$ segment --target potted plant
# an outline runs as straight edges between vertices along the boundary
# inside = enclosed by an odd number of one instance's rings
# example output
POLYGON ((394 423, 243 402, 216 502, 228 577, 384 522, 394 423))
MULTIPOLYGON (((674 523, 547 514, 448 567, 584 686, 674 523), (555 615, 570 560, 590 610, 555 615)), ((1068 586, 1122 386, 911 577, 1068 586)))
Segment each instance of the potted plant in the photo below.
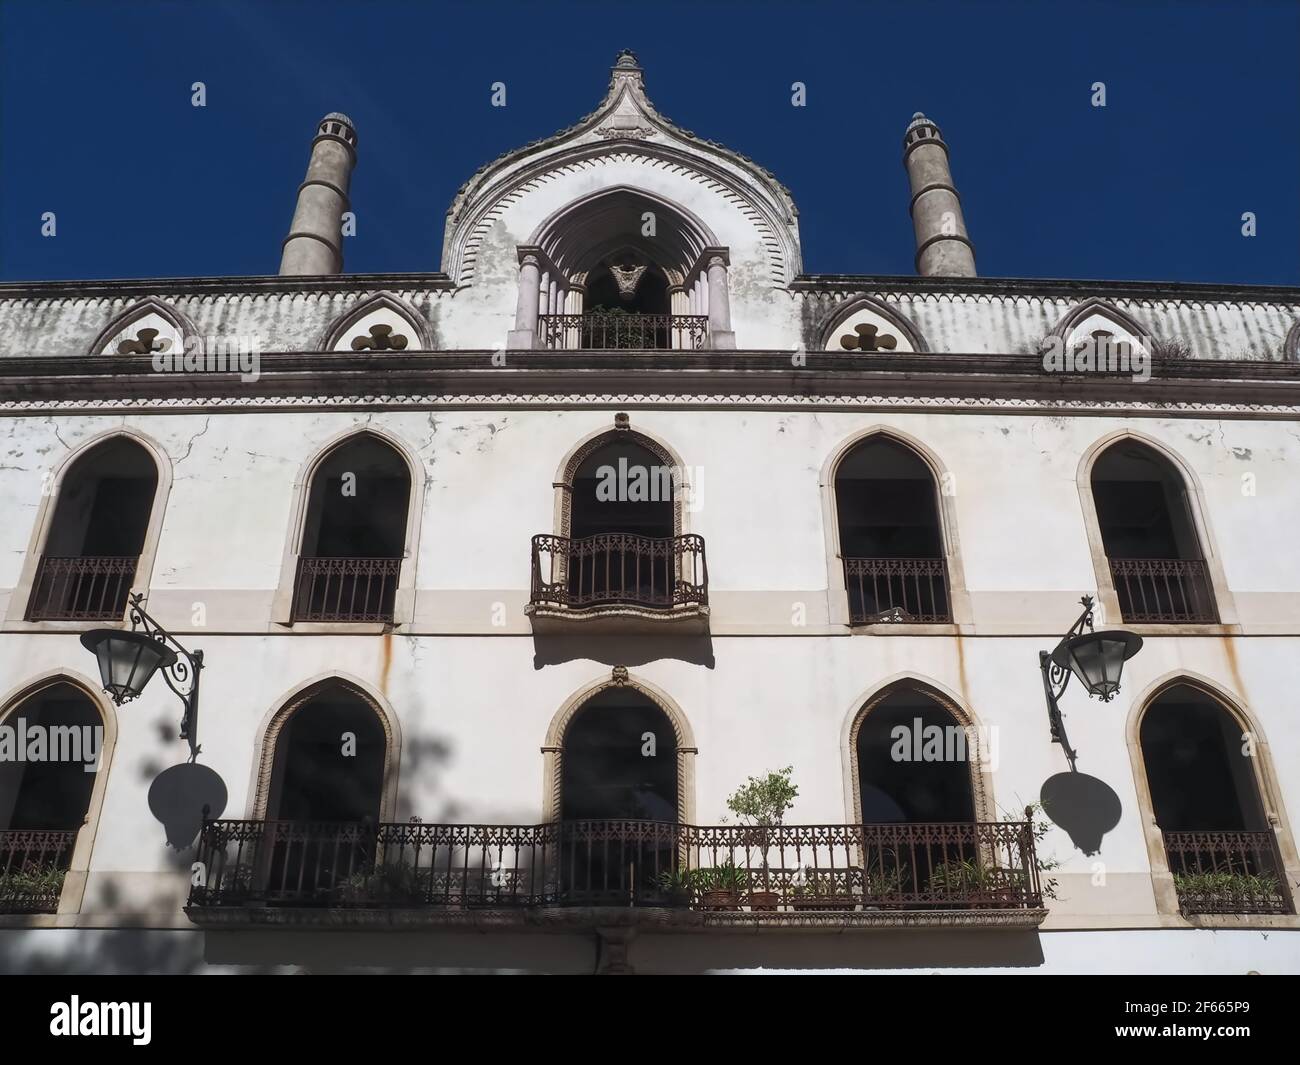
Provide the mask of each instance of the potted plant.
POLYGON ((715 867, 698 870, 696 882, 702 907, 709 910, 730 910, 739 909, 741 896, 749 882, 746 871, 736 866, 729 857, 725 862, 715 867))
POLYGON ((798 794, 798 788, 791 782, 792 766, 768 772, 758 777, 751 777, 727 799, 727 806, 741 824, 752 829, 751 836, 762 857, 762 875, 761 888, 749 892, 749 907, 756 911, 774 911, 780 904, 780 892, 771 890, 767 855, 771 844, 772 830, 779 827, 798 794))
POLYGON ((689 907, 694 900, 700 878, 700 871, 683 868, 662 871, 654 880, 657 889, 663 895, 670 906, 677 907, 689 907))
POLYGON ((936 866, 930 875, 930 889, 953 897, 948 901, 967 904, 972 907, 1007 905, 1017 900, 1017 878, 1024 879, 1020 871, 982 865, 973 859, 954 859, 936 866))

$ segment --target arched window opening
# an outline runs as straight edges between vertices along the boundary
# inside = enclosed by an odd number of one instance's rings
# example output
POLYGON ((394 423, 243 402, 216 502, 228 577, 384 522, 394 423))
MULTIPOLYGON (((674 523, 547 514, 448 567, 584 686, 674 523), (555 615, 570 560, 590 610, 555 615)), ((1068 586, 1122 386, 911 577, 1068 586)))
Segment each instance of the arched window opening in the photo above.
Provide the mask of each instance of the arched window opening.
POLYGON ((0 760, 0 913, 55 911, 78 832, 87 816, 104 737, 103 723, 97 708, 86 694, 68 683, 56 683, 28 697, 0 722, 0 748, 10 748, 0 760))
POLYGON ((597 693, 582 706, 565 730, 561 763, 560 843, 561 895, 569 904, 626 904, 629 900, 654 899, 661 873, 675 868, 679 821, 677 744, 674 726, 664 711, 636 689, 613 687, 597 693))
POLYGON ((541 226, 528 244, 519 246, 520 275, 515 328, 507 341, 512 348, 589 349, 687 349, 734 347, 728 286, 729 254, 702 224, 678 207, 630 188, 615 188, 574 203, 541 226))
POLYGON ((295 621, 392 622, 401 566, 404 555, 411 485, 409 467, 393 447, 368 433, 340 445, 318 466, 312 478, 301 543, 293 617, 295 621))
POLYGON ((118 620, 123 615, 143 551, 158 483, 158 470, 147 449, 127 437, 113 437, 77 459, 63 478, 28 609, 28 620, 118 620))
POLYGON ((253 880, 267 897, 307 904, 335 905, 348 901, 354 891, 363 895, 374 890, 376 878, 383 880, 382 855, 377 865, 387 745, 386 734, 373 708, 357 694, 340 686, 324 689, 295 710, 276 738, 262 864, 249 867, 253 880))
POLYGON ((928 465, 908 447, 879 434, 860 443, 838 464, 835 475, 835 492, 840 543, 852 625, 883 622, 944 623, 952 621, 948 577, 934 478, 928 465))
POLYGON ((1218 616, 1203 552, 1199 543, 1184 480, 1167 459, 1137 441, 1125 440, 1113 444, 1095 461, 1090 479, 1101 535, 1123 620, 1129 623, 1161 623, 1218 622, 1218 616))
POLYGON ((976 816, 972 784, 972 764, 975 758, 967 731, 943 705, 920 690, 902 689, 891 694, 869 711, 858 730, 856 747, 859 784, 860 816, 862 823, 972 822, 976 816))
POLYGON ((1222 704, 1203 690, 1180 683, 1163 691, 1146 710, 1140 728, 1141 750, 1156 823, 1161 830, 1180 903, 1185 912, 1290 912, 1285 876, 1261 798, 1255 766, 1254 739, 1222 704))
POLYGON ((854 874, 865 902, 925 909, 1012 908, 1042 904, 1031 826, 1024 822, 977 820, 983 804, 977 793, 979 758, 975 732, 935 695, 916 685, 897 685, 864 709, 855 726, 852 749, 861 837, 860 872, 854 874))

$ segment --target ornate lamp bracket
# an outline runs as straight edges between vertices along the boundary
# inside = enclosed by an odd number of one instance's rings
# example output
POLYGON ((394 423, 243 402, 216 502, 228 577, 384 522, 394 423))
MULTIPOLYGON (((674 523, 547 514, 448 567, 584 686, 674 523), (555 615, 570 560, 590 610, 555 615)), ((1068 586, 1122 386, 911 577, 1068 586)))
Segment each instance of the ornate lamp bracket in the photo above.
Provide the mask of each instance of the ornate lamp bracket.
POLYGON ((184 709, 179 736, 189 743, 192 762, 202 750, 197 743, 197 720, 200 671, 203 667, 203 651, 198 649, 192 652, 186 648, 159 624, 144 608, 144 595, 138 592, 130 596, 130 619, 133 631, 138 631, 177 652, 177 658, 172 665, 162 667, 160 671, 166 684, 181 701, 184 709))
MULTIPOLYGON (((1071 675, 1070 669, 1053 661, 1053 652, 1040 651, 1040 666, 1048 710, 1051 741, 1062 745, 1072 772, 1076 772, 1077 753, 1069 743, 1058 701, 1068 685, 1071 675)), ((1070 629, 1058 643, 1057 649, 1085 631, 1093 632, 1093 613, 1095 602, 1092 596, 1084 595, 1080 601, 1084 608, 1081 614, 1070 629)))

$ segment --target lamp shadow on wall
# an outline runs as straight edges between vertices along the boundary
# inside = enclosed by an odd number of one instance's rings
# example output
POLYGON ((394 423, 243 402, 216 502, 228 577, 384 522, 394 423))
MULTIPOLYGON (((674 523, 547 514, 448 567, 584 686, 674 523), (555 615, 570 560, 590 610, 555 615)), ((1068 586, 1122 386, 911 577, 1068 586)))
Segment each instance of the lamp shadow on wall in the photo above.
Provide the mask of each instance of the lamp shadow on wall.
POLYGON ((669 659, 713 669, 715 660, 711 638, 708 634, 674 635, 602 635, 534 634, 534 668, 539 671, 547 666, 577 661, 595 661, 608 666, 624 665, 634 667, 661 660, 669 659))
POLYGON ((1087 856, 1099 853, 1103 836, 1118 824, 1122 813, 1122 803, 1115 791, 1104 780, 1079 772, 1066 772, 1054 775, 1044 782, 1040 794, 1043 811, 1052 822, 1067 832, 1075 846, 1087 856))
POLYGON ((228 790, 220 775, 210 768, 195 762, 186 762, 168 767, 155 777, 149 789, 148 800, 151 813, 163 826, 168 847, 176 851, 188 851, 193 847, 201 829, 206 807, 208 817, 216 819, 224 813, 228 799, 228 790))

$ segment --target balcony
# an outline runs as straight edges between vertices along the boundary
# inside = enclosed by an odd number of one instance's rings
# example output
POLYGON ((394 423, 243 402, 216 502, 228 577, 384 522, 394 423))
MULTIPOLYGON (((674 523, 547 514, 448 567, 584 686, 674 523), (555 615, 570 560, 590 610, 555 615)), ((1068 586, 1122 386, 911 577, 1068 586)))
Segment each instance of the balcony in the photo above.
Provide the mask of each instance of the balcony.
POLYGON ((204 822, 196 858, 206 872, 206 883, 192 888, 186 912, 198 924, 284 923, 434 925, 483 928, 543 925, 559 929, 610 921, 612 907, 626 919, 663 929, 845 928, 887 925, 991 925, 1032 928, 1045 916, 1030 823, 975 823, 782 826, 766 829, 619 820, 557 822, 543 825, 355 824, 220 820, 204 822))
POLYGON ((565 622, 605 619, 607 628, 637 630, 643 622, 653 627, 669 623, 678 631, 707 631, 708 585, 704 540, 696 534, 657 538, 625 533, 606 533, 578 539, 549 535, 533 536, 531 554, 531 593, 527 610, 536 631, 562 628, 565 622))
POLYGON ((292 618, 293 622, 322 622, 393 623, 394 607, 402 558, 303 557, 299 560, 292 618))
POLYGON ((1269 831, 1206 831, 1202 832, 1163 832, 1164 843, 1181 910, 1185 915, 1208 914, 1292 914, 1294 910, 1273 833, 1269 831))
POLYGON ((85 620, 118 621, 122 619, 138 564, 137 556, 103 556, 57 557, 46 556, 41 559, 35 580, 27 617, 33 621, 80 621, 85 620))
POLYGON ((1172 624, 1197 623, 1217 624, 1219 620, 1205 563, 1198 559, 1110 559, 1111 576, 1118 598, 1123 622, 1128 623, 1172 624))
POLYGON ((862 625, 880 623, 952 623, 946 561, 941 558, 843 558, 851 625, 862 625))
POLYGON ((77 831, 21 829, 17 830, 0 830, 0 914, 53 913, 57 911, 65 874, 77 836, 77 831))
POLYGON ((554 350, 700 350, 706 347, 708 335, 708 317, 704 315, 687 315, 630 313, 598 314, 546 314, 538 316, 537 347, 554 350))

